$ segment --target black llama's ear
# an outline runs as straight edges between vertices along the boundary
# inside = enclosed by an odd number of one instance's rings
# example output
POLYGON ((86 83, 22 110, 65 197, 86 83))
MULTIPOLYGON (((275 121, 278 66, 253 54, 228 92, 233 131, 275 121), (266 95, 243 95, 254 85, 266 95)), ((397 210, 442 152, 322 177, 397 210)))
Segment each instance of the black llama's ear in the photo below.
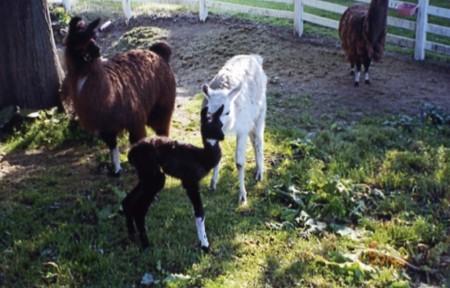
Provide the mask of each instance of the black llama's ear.
POLYGON ((202 87, 202 91, 204 95, 207 100, 209 99, 209 88, 208 84, 204 84, 202 87))

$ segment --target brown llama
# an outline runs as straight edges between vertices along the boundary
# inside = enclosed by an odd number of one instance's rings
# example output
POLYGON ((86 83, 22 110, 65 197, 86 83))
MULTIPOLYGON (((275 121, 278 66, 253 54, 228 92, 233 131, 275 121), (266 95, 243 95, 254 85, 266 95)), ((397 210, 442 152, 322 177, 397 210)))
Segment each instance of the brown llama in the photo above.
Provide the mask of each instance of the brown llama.
POLYGON ((117 54, 109 60, 105 60, 100 57, 100 49, 95 40, 96 32, 100 19, 95 20, 88 25, 79 17, 73 17, 70 22, 68 34, 65 43, 65 57, 67 68, 67 75, 65 81, 65 91, 72 102, 76 115, 78 115, 81 126, 90 132, 98 134, 109 147, 113 166, 112 174, 118 176, 121 170, 117 140, 117 135, 125 130, 129 132, 129 141, 133 144, 146 136, 145 124, 149 125, 158 135, 168 136, 175 101, 176 89, 175 77, 168 63, 171 55, 171 48, 166 44, 161 42, 155 44, 148 50, 133 50, 123 53, 117 54))
POLYGON ((199 182, 204 177, 220 162, 221 152, 219 144, 224 138, 221 119, 224 109, 223 105, 215 112, 208 116, 207 108, 203 108, 201 112, 201 134, 203 142, 203 148, 180 142, 164 137, 156 137, 149 139, 144 139, 133 145, 128 154, 129 161, 136 169, 140 181, 121 203, 126 217, 128 232, 130 239, 135 240, 135 227, 137 228, 142 247, 146 249, 149 245, 145 227, 145 217, 149 207, 158 193, 163 189, 165 182, 165 174, 180 179, 193 205, 198 238, 202 249, 208 252, 209 244, 206 233, 204 212, 199 189, 199 182))
POLYGON ((352 74, 354 74, 354 85, 359 87, 359 82, 361 65, 364 65, 365 71, 365 83, 370 85, 369 75, 368 71, 372 60, 379 61, 383 56, 386 33, 387 16, 388 4, 389 0, 372 0, 369 7, 362 5, 355 5, 348 8, 341 17, 339 25, 339 33, 343 49, 349 62, 351 63, 352 74), (356 64, 356 72, 353 70, 356 64))

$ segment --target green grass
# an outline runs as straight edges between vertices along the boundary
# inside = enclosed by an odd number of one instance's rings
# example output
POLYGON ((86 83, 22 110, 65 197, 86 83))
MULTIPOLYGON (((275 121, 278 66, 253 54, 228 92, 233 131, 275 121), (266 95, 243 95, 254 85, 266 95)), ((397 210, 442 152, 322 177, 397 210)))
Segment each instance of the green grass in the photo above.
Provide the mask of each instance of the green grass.
MULTIPOLYGON (((209 177, 202 182, 201 188, 207 217, 206 224, 212 247, 211 254, 204 254, 198 249, 191 205, 177 180, 171 178, 146 217, 151 249, 142 252, 136 244, 128 242, 124 220, 119 213, 120 202, 136 181, 134 173, 125 162, 127 172, 119 179, 110 179, 96 169, 108 156, 103 144, 87 141, 76 133, 66 133, 66 125, 53 126, 52 119, 65 119, 65 116, 49 112, 13 135, 1 147, 5 152, 4 161, 15 164, 14 169, 4 170, 0 187, 0 252, 0 283, 6 287, 62 287, 126 287, 137 285, 144 273, 151 273, 158 282, 159 287, 410 287, 417 279, 445 285, 440 275, 447 273, 440 265, 448 250, 450 179, 450 130, 448 126, 425 124, 416 119, 407 117, 369 118, 350 123, 310 117, 308 95, 298 95, 299 103, 288 106, 282 101, 291 101, 270 94, 266 136, 266 158, 267 178, 261 183, 255 183, 250 176, 254 168, 252 153, 248 153, 247 186, 249 193, 249 207, 238 207, 238 183, 233 161, 234 142, 231 138, 223 143, 223 161, 217 192, 206 191, 209 177), (27 135, 36 130, 45 131, 45 136, 30 142, 27 135), (400 257, 418 267, 422 272, 408 269, 394 257, 400 257), (313 230, 317 221, 326 223, 326 228, 313 230), (276 107, 283 107, 304 112, 288 113, 276 107), (351 234, 340 234, 346 226, 351 234)), ((199 145, 198 118, 201 96, 196 96, 192 102, 178 108, 171 135, 178 139, 199 145)), ((123 136, 120 146, 124 152, 128 144, 123 136)))

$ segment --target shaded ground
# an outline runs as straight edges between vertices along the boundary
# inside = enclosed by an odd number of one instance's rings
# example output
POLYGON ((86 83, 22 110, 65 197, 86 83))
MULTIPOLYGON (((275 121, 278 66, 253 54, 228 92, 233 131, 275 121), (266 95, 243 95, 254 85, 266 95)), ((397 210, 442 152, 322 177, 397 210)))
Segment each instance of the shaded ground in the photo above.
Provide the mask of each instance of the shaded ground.
POLYGON ((179 89, 178 96, 192 96, 199 92, 200 85, 211 79, 228 58, 241 53, 258 53, 265 57, 264 67, 270 79, 268 93, 280 97, 294 97, 293 99, 308 96, 314 116, 343 114, 352 118, 368 114, 417 114, 422 102, 431 102, 445 109, 450 108, 450 66, 415 62, 405 56, 395 55, 386 55, 382 61, 372 66, 371 73, 372 84, 356 88, 352 87, 352 78, 349 74, 349 68, 337 42, 333 40, 308 36, 301 38, 294 37, 291 30, 229 18, 211 16, 206 23, 200 23, 195 15, 183 14, 183 15, 152 17, 137 17, 128 27, 121 21, 115 22, 106 36, 107 40, 103 42, 104 47, 111 47, 111 43, 115 41, 125 32, 137 26, 159 27, 164 35, 160 36, 154 35, 153 40, 160 38, 166 39, 173 47, 172 66, 177 76, 179 89))

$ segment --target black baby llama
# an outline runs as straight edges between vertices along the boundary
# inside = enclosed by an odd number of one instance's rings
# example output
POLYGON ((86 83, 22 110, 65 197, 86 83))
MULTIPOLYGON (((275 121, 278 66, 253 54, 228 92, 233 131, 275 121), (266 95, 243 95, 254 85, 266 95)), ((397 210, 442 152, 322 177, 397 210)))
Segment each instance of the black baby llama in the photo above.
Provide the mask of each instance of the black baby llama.
POLYGON ((126 217, 128 233, 131 240, 135 238, 135 224, 139 233, 139 237, 143 248, 149 247, 149 242, 146 235, 145 222, 145 217, 149 207, 158 192, 165 186, 165 174, 180 179, 193 206, 196 220, 197 235, 203 250, 207 251, 209 247, 204 221, 204 212, 199 190, 199 181, 214 167, 219 163, 221 156, 219 141, 224 139, 220 118, 224 109, 223 105, 219 110, 207 118, 207 108, 201 110, 201 134, 203 142, 203 149, 192 145, 178 142, 165 137, 157 137, 141 140, 130 149, 128 156, 129 162, 136 168, 139 180, 138 184, 126 197, 122 203, 123 210, 126 217))
POLYGON ((355 5, 348 8, 341 17, 339 25, 339 33, 342 44, 342 47, 351 66, 353 75, 354 72, 354 85, 358 87, 359 83, 361 65, 364 65, 365 71, 365 83, 370 83, 368 70, 372 60, 379 61, 383 55, 386 33, 387 13, 389 0, 372 0, 369 7, 362 5, 355 5), (356 73, 353 69, 356 64, 356 73))
POLYGON ((125 130, 129 131, 129 139, 132 144, 146 136, 145 124, 150 125, 158 135, 168 136, 171 118, 174 107, 176 91, 175 77, 168 63, 171 53, 170 47, 164 43, 156 43, 147 50, 133 50, 118 54, 109 60, 100 59, 100 49, 95 40, 96 28, 101 20, 98 19, 87 25, 78 17, 73 17, 70 22, 68 34, 65 43, 65 57, 67 68, 67 74, 63 88, 66 95, 73 103, 74 109, 79 118, 81 125, 89 131, 98 134, 106 143, 110 149, 113 166, 113 174, 118 175, 121 170, 116 138, 119 133, 125 130))

